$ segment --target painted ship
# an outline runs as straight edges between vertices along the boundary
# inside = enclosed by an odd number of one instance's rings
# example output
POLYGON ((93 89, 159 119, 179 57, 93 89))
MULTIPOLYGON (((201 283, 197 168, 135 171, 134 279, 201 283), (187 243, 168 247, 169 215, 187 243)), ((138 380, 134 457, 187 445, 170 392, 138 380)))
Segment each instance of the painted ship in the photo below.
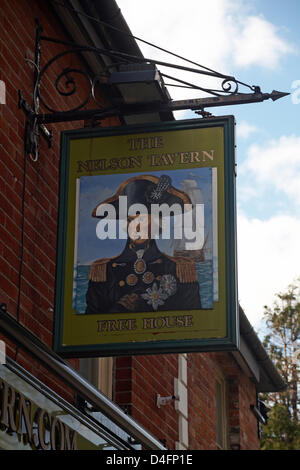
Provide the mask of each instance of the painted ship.
MULTIPOLYGON (((188 250, 185 248, 187 240, 184 237, 180 240, 174 240, 173 249, 173 257, 185 257, 192 258, 196 262, 201 262, 205 261, 205 253, 206 245, 208 238, 208 234, 207 234, 204 241, 203 246, 197 249, 193 250, 188 250)), ((196 204, 203 204, 203 197, 201 191, 198 186, 196 179, 192 176, 195 176, 191 174, 191 176, 182 182, 182 190, 189 195, 190 198, 193 205, 193 215, 192 220, 195 225, 195 209, 196 204)))

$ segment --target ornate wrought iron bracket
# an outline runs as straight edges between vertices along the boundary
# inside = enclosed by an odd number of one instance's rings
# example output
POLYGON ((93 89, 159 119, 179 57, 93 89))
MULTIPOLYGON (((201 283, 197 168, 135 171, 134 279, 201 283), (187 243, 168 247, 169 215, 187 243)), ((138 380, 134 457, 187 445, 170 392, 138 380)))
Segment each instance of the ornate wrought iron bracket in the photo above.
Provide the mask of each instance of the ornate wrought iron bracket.
POLYGON ((259 102, 269 99, 276 100, 289 94, 276 91, 270 93, 262 93, 258 86, 252 86, 242 82, 231 76, 225 75, 194 63, 198 67, 189 67, 127 54, 121 52, 76 44, 71 42, 44 36, 42 26, 36 20, 35 57, 34 61, 25 59, 34 66, 34 83, 31 107, 19 89, 19 107, 23 109, 26 115, 25 144, 25 151, 37 160, 40 133, 47 141, 51 147, 52 132, 47 129, 46 124, 92 119, 101 120, 107 117, 158 112, 170 112, 189 109, 204 117, 212 116, 205 108, 259 102), (140 102, 133 104, 126 104, 121 101, 112 107, 105 107, 97 97, 97 85, 111 87, 110 81, 111 69, 117 70, 129 64, 136 64, 137 69, 144 65, 156 67, 170 68, 195 74, 196 77, 205 75, 217 80, 218 85, 216 89, 208 88, 162 73, 160 74, 162 90, 166 90, 162 78, 172 81, 167 86, 177 86, 195 90, 199 90, 211 96, 197 99, 173 101, 166 99, 149 103, 140 102), (60 59, 66 63, 66 59, 74 54, 78 56, 86 53, 91 53, 101 58, 108 57, 112 60, 111 64, 104 67, 101 73, 93 76, 83 68, 77 68, 73 66, 58 68, 60 59), (64 50, 55 55, 43 65, 41 65, 41 45, 49 42, 64 46, 64 50), (74 98, 83 80, 85 84, 86 96, 75 106, 67 108, 67 101, 69 97, 74 98), (49 93, 49 79, 45 78, 53 65, 56 77, 49 93), (56 109, 55 92, 59 98, 64 98, 66 106, 64 110, 56 109), (240 87, 247 89, 247 93, 238 91, 240 87), (90 109, 90 103, 94 103, 95 107, 90 109), (46 88, 44 82, 48 83, 46 88), (40 110, 42 106, 44 113, 40 110))

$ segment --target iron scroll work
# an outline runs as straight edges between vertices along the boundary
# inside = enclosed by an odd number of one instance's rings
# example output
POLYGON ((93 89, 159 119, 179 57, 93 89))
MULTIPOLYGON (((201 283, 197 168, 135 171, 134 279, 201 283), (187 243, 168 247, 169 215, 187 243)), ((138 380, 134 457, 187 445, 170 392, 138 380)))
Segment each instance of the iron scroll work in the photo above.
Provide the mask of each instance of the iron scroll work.
POLYGON ((134 56, 118 51, 77 44, 44 35, 42 25, 37 21, 36 26, 35 57, 34 61, 27 59, 25 60, 34 67, 34 81, 32 101, 34 107, 30 106, 19 89, 19 107, 23 109, 27 116, 25 139, 25 149, 27 153, 32 155, 35 161, 38 157, 38 141, 40 132, 51 147, 52 132, 46 129, 46 124, 90 119, 99 120, 114 116, 120 116, 152 112, 170 112, 189 109, 204 117, 210 117, 211 113, 207 112, 205 108, 259 102, 269 99, 276 100, 289 94, 274 90, 270 93, 262 93, 260 87, 247 84, 231 76, 223 74, 190 61, 195 67, 190 67, 142 57, 134 56), (137 67, 145 65, 156 67, 157 66, 193 74, 197 77, 206 76, 217 80, 217 88, 209 88, 160 72, 161 86, 165 93, 165 99, 160 102, 140 102, 133 104, 125 104, 120 101, 115 105, 106 108, 97 97, 97 85, 110 86, 111 69, 119 71, 120 67, 135 63, 137 67), (80 68, 72 66, 60 68, 59 61, 72 56, 81 57, 85 54, 92 54, 101 60, 105 57, 111 59, 111 63, 104 67, 101 74, 93 75, 84 66, 80 68), (166 85, 186 88, 200 91, 210 96, 203 98, 173 101, 167 98, 166 85), (42 44, 54 43, 65 48, 42 65, 42 44), (51 89, 60 103, 64 100, 63 109, 57 109, 53 103, 57 101, 53 96, 46 98, 44 82, 49 90, 49 71, 55 76, 51 89), (67 102, 68 97, 74 98, 78 93, 83 81, 87 92, 85 97, 81 99, 75 107, 68 107, 67 102), (164 78, 172 81, 165 85, 164 78), (241 92, 240 88, 244 89, 248 92, 241 92))

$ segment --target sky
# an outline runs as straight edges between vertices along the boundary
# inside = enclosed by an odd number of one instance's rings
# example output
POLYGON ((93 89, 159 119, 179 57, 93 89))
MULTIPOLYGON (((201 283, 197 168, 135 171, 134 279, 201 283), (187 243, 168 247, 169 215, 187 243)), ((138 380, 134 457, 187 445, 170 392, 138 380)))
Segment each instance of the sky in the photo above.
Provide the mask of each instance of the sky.
MULTIPOLYGON (((240 304, 257 332, 263 327, 263 313, 265 304, 272 307, 276 293, 285 291, 300 275, 300 130, 299 126, 300 108, 300 27, 300 4, 298 0, 196 0, 116 0, 132 32, 136 36, 211 69, 230 75, 247 84, 260 86, 263 92, 269 93, 276 89, 291 94, 275 102, 270 100, 259 103, 208 109, 216 116, 234 115, 236 120, 237 202, 238 290, 240 304)), ((183 72, 179 73, 159 66, 159 70, 199 85, 215 88, 215 80, 209 77, 183 72)), ((195 67, 156 49, 138 42, 144 57, 195 67)), ((172 87, 167 87, 173 100, 203 97, 202 91, 172 87)), ((174 114, 176 119, 198 118, 194 112, 187 111, 174 114)), ((241 92, 250 92, 248 88, 239 87, 241 92)))

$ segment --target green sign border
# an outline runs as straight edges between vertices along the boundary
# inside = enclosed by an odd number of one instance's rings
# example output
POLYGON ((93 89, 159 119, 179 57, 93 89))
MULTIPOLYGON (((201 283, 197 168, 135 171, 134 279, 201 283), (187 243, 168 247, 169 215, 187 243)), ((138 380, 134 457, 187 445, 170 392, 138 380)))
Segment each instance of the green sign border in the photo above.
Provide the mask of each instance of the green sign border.
POLYGON ((235 167, 235 140, 234 135, 235 121, 233 116, 223 116, 214 118, 185 120, 141 125, 135 125, 94 129, 83 129, 62 132, 61 138, 60 180, 57 249, 55 302, 54 349, 57 353, 65 357, 82 357, 128 355, 161 354, 187 352, 200 352, 236 350, 239 346, 239 336, 237 282, 236 218, 235 167), (171 340, 166 340, 96 344, 79 344, 70 346, 63 345, 64 303, 64 297, 68 208, 68 199, 69 161, 71 141, 81 139, 143 133, 210 128, 213 127, 222 127, 224 135, 224 195, 225 217, 225 238, 226 314, 226 337, 171 340))

